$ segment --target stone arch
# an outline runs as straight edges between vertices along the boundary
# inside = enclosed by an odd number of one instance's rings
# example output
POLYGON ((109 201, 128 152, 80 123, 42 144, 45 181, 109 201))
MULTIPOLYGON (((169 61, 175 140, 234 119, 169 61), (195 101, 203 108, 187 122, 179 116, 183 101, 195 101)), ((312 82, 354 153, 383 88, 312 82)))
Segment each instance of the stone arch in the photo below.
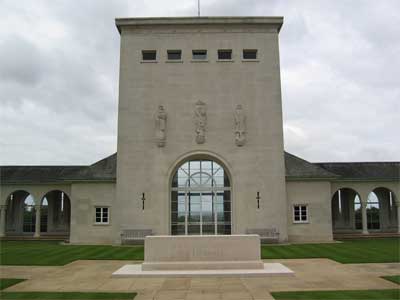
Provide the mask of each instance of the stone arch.
POLYGON ((394 192, 390 189, 386 187, 382 186, 378 186, 371 191, 368 195, 367 202, 367 222, 368 230, 377 230, 385 232, 394 232, 398 230, 398 209, 399 203, 394 192))
POLYGON ((29 192, 25 190, 15 190, 7 196, 6 201, 6 210, 5 231, 8 236, 13 235, 32 234, 35 230, 35 220, 36 216, 35 211, 35 199, 33 195, 29 192))
POLYGON ((342 232, 344 233, 363 229, 362 228, 362 221, 361 202, 362 200, 360 195, 355 189, 348 187, 342 187, 334 192, 331 199, 332 226, 333 232, 339 233, 342 232))
POLYGON ((70 230, 71 210, 71 201, 69 195, 62 190, 57 189, 46 192, 40 200, 41 211, 40 216, 41 220, 40 221, 41 233, 51 235, 69 235, 70 230), (44 201, 46 201, 48 205, 43 205, 44 201))

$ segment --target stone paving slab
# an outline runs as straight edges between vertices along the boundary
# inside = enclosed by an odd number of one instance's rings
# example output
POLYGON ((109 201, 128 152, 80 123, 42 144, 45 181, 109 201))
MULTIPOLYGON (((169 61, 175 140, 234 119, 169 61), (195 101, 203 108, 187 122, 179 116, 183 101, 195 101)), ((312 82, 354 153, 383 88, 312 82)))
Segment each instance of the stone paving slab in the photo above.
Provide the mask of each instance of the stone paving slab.
POLYGON ((280 263, 264 263, 263 269, 223 269, 211 270, 207 269, 191 270, 150 270, 152 271, 142 270, 142 265, 136 264, 128 264, 115 271, 112 275, 115 278, 156 277, 225 277, 229 276, 240 277, 256 277, 279 276, 293 276, 294 272, 280 263))
POLYGON ((321 290, 381 289, 399 288, 396 284, 380 278, 380 276, 391 275, 396 275, 400 273, 400 263, 362 264, 341 264, 328 259, 289 259, 287 260, 266 260, 265 262, 274 262, 281 263, 295 272, 295 276, 275 277, 213 277, 165 278, 161 277, 147 278, 112 278, 111 274, 125 264, 141 262, 119 261, 76 261, 67 265, 58 267, 38 267, 0 266, 0 278, 26 278, 27 280, 7 289, 7 291, 90 291, 113 292, 134 291, 139 294, 134 300, 143 300, 154 299, 158 300, 175 299, 195 300, 252 299, 273 299, 269 292, 274 291, 321 290))

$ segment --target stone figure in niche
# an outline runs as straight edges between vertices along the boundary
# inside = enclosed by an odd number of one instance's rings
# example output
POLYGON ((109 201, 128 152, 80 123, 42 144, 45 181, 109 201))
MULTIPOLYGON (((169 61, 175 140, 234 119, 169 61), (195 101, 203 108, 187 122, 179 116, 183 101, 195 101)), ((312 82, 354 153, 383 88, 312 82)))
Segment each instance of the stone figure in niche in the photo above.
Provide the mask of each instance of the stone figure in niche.
POLYGON ((157 110, 155 118, 156 132, 156 136, 157 144, 160 148, 165 146, 166 138, 166 130, 167 114, 163 106, 161 105, 160 105, 157 110))
POLYGON ((206 104, 203 102, 199 100, 196 104, 195 111, 195 122, 196 130, 195 128, 196 134, 196 142, 199 144, 203 144, 205 141, 205 137, 207 118, 207 111, 206 104))
POLYGON ((235 111, 234 115, 235 123, 235 142, 237 146, 242 146, 245 144, 246 140, 246 118, 243 109, 241 105, 237 105, 235 111))

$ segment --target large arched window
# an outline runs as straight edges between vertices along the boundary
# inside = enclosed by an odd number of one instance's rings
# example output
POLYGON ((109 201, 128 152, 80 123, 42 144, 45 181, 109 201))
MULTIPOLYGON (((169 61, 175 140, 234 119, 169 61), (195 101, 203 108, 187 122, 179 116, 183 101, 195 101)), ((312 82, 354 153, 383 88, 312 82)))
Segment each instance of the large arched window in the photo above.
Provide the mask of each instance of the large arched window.
POLYGON ((231 234, 231 195, 230 180, 223 167, 214 161, 208 160, 191 160, 184 163, 179 167, 174 175, 172 182, 171 195, 171 234, 176 235, 184 235, 231 234))

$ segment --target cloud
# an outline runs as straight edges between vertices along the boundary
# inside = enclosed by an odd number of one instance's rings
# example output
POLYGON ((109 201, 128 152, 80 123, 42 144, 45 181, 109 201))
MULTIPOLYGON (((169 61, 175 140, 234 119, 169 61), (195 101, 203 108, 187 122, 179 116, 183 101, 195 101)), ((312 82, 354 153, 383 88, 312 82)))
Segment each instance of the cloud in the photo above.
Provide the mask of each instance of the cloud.
POLYGON ((41 53, 32 43, 17 36, 13 37, 14 38, 9 37, 0 43, 0 80, 3 82, 13 82, 22 85, 35 85, 44 75, 46 65, 41 53))
MULTIPOLYGON (((174 16, 197 15, 197 1, 129 1, 83 0, 78 3, 71 1, 21 1, 3 0, 0 4, 0 164, 89 164, 116 151, 119 54, 119 35, 114 25, 115 17, 174 16)), ((400 10, 400 1, 323 1, 201 0, 201 15, 284 15, 285 22, 280 35, 281 69, 284 116, 285 149, 312 161, 400 160, 400 140, 398 136, 398 123, 400 112, 400 87, 398 83, 400 76, 400 19, 397 15, 400 10)))

